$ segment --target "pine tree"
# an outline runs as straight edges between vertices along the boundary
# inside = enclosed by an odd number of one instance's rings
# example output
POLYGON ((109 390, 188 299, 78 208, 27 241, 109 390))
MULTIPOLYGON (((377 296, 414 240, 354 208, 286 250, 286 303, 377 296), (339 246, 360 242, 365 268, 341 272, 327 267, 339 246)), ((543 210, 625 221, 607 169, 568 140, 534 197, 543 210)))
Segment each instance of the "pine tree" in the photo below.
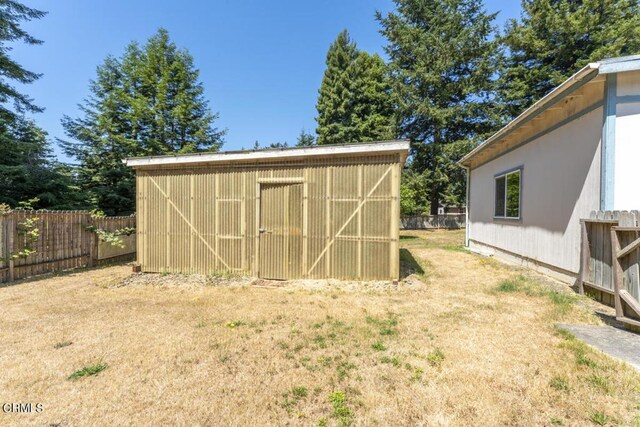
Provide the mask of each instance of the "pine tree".
POLYGON ((133 172, 122 163, 124 157, 205 151, 217 151, 221 146, 224 133, 212 126, 218 114, 212 114, 204 97, 204 89, 190 54, 171 42, 167 31, 161 28, 142 48, 135 41, 129 45, 121 59, 109 56, 98 69, 96 78, 90 84, 91 95, 81 107, 82 117, 73 119, 65 115, 62 122, 67 135, 75 141, 60 141, 66 153, 80 162, 79 177, 83 187, 91 194, 91 202, 107 214, 120 214, 133 212, 135 205, 133 172))
POLYGON ((352 107, 352 113, 350 123, 353 134, 352 141, 371 141, 392 139, 395 133, 394 112, 390 86, 386 73, 386 65, 380 56, 376 54, 372 55, 361 51, 356 58, 351 67, 352 107))
POLYGON ((47 139, 47 134, 32 121, 16 115, 13 120, 9 122, 3 121, 0 127, 0 202, 13 207, 17 206, 19 202, 35 198, 39 199, 33 207, 51 209, 79 209, 85 207, 82 195, 75 183, 74 177, 69 168, 53 160, 51 147, 47 139))
POLYGON ((389 41, 386 51, 390 60, 391 86, 396 103, 398 134, 412 140, 413 160, 411 166, 418 174, 424 174, 427 183, 431 213, 436 214, 440 203, 460 204, 464 202, 464 177, 455 162, 471 148, 473 142, 482 138, 495 127, 496 117, 494 106, 494 78, 497 64, 498 44, 494 39, 494 14, 486 14, 482 0, 395 0, 396 10, 384 16, 377 12, 377 18, 382 26, 381 32, 389 41))
POLYGON ((318 117, 317 144, 350 143, 386 139, 393 137, 393 109, 389 94, 390 88, 386 78, 384 61, 377 55, 373 55, 358 50, 356 46, 345 29, 331 45, 327 54, 326 67, 317 102, 318 117))
POLYGON ((311 146, 315 145, 316 141, 314 135, 308 132, 303 128, 298 136, 296 146, 311 146))
POLYGON ((17 118, 16 114, 4 104, 11 102, 18 113, 29 112, 39 112, 43 109, 34 104, 32 99, 26 95, 21 93, 11 85, 10 80, 23 84, 29 84, 38 79, 41 75, 27 70, 9 56, 11 48, 6 44, 14 42, 21 42, 31 45, 37 45, 43 42, 31 36, 20 26, 22 22, 43 18, 47 13, 26 6, 17 1, 11 0, 5 0, 0 3, 0 59, 0 120, 11 121, 17 118))
POLYGON ((607 58, 640 53, 640 3, 636 0, 522 0, 523 11, 520 20, 512 19, 507 23, 503 40, 508 50, 505 69, 500 80, 500 94, 505 106, 505 116, 512 119, 538 99, 542 97, 588 63, 607 58))
POLYGON ((8 0, 0 2, 0 80, 0 204, 6 204, 15 208, 20 202, 35 198, 40 199, 33 207, 53 209, 77 209, 82 207, 82 196, 75 186, 74 177, 67 167, 54 161, 46 132, 37 126, 35 122, 24 117, 24 113, 33 113, 42 111, 41 107, 35 105, 32 99, 15 88, 11 83, 28 84, 37 80, 41 75, 26 69, 9 56, 11 49, 9 43, 21 42, 30 45, 37 45, 43 43, 29 34, 21 27, 22 23, 41 18, 47 13, 26 6, 17 1, 8 0))

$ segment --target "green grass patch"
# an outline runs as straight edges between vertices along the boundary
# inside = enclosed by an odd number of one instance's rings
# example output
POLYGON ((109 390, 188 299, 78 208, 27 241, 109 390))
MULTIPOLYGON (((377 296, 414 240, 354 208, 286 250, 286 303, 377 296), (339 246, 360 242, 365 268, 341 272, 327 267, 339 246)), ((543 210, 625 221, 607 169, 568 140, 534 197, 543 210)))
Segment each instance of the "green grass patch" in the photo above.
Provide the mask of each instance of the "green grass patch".
POLYGON ((437 367, 439 367, 445 359, 445 356, 443 352, 439 349, 435 349, 428 354, 426 358, 430 365, 437 367))
POLYGON ((326 367, 330 366, 332 362, 332 359, 329 357, 325 356, 321 356, 317 358, 317 362, 319 366, 326 367))
POLYGON ((585 343, 579 340, 570 332, 556 325, 555 330, 556 334, 565 339, 561 346, 568 349, 574 353, 576 362, 576 365, 594 369, 602 367, 591 357, 592 351, 585 343))
POLYGON ((313 339, 313 341, 318 347, 319 348, 323 349, 326 348, 326 338, 322 335, 316 335, 313 339))
POLYGON ((75 372, 68 377, 69 380, 76 380, 85 377, 90 376, 94 376, 106 369, 108 365, 104 363, 100 362, 92 365, 87 366, 75 372))
POLYGON ((366 322, 379 328, 379 334, 383 336, 392 336, 398 333, 397 327, 398 323, 398 319, 396 315, 389 313, 386 318, 381 318, 370 316, 366 316, 366 322))
POLYGON ((605 393, 610 393, 611 389, 609 382, 606 378, 600 375, 596 374, 592 374, 587 378, 587 382, 595 388, 599 389, 605 393))
POLYGON ((307 389, 306 388, 302 386, 297 386, 299 387, 294 387, 292 390, 292 396, 296 398, 297 399, 301 399, 307 397, 308 393, 307 389))
POLYGON ((567 379, 565 377, 559 376, 555 376, 557 377, 552 378, 549 384, 551 388, 552 388, 558 391, 568 391, 570 387, 569 388, 569 383, 567 379))
POLYGON ((345 392, 338 390, 333 392, 329 396, 329 401, 332 405, 333 409, 332 415, 337 421, 339 426, 343 426, 343 427, 351 425, 353 422, 355 417, 353 412, 347 405, 347 396, 345 392))
POLYGON ((561 418, 557 417, 552 417, 551 416, 550 421, 552 425, 556 425, 560 426, 564 425, 564 421, 561 418))
POLYGON ((441 245, 440 248, 448 251, 459 252, 467 252, 467 249, 463 246, 465 245, 461 245, 443 244, 445 245, 441 245))
POLYGON ((564 314, 570 311, 579 298, 578 296, 570 293, 561 292, 551 289, 534 279, 521 274, 504 280, 499 283, 492 291, 496 293, 523 293, 528 296, 547 298, 552 303, 559 314, 564 314))
POLYGON ((608 424, 611 420, 609 416, 607 416, 604 412, 600 411, 596 411, 592 413, 590 418, 593 423, 597 425, 604 426, 608 424))
POLYGON ((378 351, 384 351, 388 348, 384 345, 384 343, 380 341, 376 341, 378 342, 373 343, 371 347, 375 350, 378 351))
POLYGON ((297 386, 288 391, 282 394, 282 400, 280 406, 284 408, 290 414, 294 408, 296 408, 299 402, 304 399, 308 396, 308 391, 306 387, 302 386, 297 386))
POLYGON ((424 372, 424 371, 422 368, 416 367, 413 370, 413 372, 410 378, 410 381, 415 382, 422 380, 424 372))
POLYGON ((390 364, 396 367, 398 367, 401 365, 401 361, 397 357, 383 356, 380 360, 381 362, 386 364, 390 364))
POLYGON ((341 381, 350 376, 350 371, 351 371, 357 368, 357 365, 347 361, 342 361, 337 365, 336 370, 337 375, 339 380, 341 381))

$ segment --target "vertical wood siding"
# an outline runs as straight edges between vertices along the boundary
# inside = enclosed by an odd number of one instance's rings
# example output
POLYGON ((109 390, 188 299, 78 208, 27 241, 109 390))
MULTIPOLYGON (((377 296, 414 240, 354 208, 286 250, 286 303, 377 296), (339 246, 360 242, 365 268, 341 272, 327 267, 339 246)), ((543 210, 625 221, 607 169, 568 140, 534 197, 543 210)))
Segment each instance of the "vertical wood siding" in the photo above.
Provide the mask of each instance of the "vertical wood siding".
POLYGON ((137 239, 138 259, 143 271, 210 274, 222 272, 232 272, 261 276, 260 270, 283 271, 287 278, 327 278, 377 280, 397 279, 399 274, 398 248, 399 230, 399 179, 401 168, 399 155, 372 155, 360 157, 289 161, 276 164, 235 165, 142 169, 137 170, 137 239), (281 227, 286 223, 289 231, 279 236, 281 248, 272 240, 267 251, 261 244, 260 228, 281 227), (274 193, 263 200, 266 190, 274 193))

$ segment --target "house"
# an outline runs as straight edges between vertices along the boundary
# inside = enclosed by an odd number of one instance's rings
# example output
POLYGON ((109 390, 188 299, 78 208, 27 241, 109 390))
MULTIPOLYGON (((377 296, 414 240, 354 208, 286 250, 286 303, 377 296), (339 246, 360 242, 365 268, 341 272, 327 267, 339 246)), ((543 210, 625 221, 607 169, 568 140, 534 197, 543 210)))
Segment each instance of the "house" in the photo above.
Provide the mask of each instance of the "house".
POLYGON ((631 210, 640 208, 640 190, 638 186, 638 162, 640 158, 640 55, 590 63, 472 151, 459 162, 468 172, 468 211, 466 243, 471 250, 502 257, 537 269, 570 283, 574 281, 579 271, 581 232, 580 219, 589 218, 590 212, 596 210, 631 210))
POLYGON ((386 142, 165 156, 127 159, 126 164, 136 170, 137 203, 137 260, 143 272, 161 272, 210 274, 224 272, 244 274, 270 279, 327 278, 366 280, 397 280, 399 276, 399 198, 401 170, 409 152, 409 141, 386 142))

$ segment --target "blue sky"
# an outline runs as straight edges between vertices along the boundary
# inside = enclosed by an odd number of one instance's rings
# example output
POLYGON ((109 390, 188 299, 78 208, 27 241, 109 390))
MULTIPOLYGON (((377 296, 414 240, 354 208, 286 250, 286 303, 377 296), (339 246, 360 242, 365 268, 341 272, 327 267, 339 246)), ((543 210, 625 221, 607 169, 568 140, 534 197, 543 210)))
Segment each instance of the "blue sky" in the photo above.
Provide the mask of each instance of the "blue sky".
MULTIPOLYGON (((315 127, 315 104, 324 69, 325 51, 341 30, 346 28, 361 49, 382 54, 385 41, 374 18, 375 11, 388 12, 394 7, 390 0, 319 0, 315 1, 203 0, 184 0, 180 2, 169 0, 57 0, 23 0, 26 5, 50 12, 45 18, 26 24, 25 28, 34 36, 46 42, 39 46, 15 45, 12 56, 28 69, 44 74, 40 80, 23 88, 46 111, 34 116, 37 123, 49 132, 51 139, 65 137, 60 121, 64 114, 77 117, 77 106, 88 94, 88 81, 95 76, 96 68, 108 54, 121 55, 126 45, 134 39, 142 43, 161 26, 168 29, 173 40, 192 54, 205 87, 205 94, 213 111, 221 113, 216 125, 228 129, 224 151, 251 147, 256 140, 263 144, 286 141, 293 144, 302 128, 312 131, 315 127)), ((489 11, 500 11, 497 22, 501 26, 506 19, 519 16, 519 2, 514 0, 490 0, 485 3, 489 11)), ((56 152, 63 161, 69 161, 56 148, 56 152)))

